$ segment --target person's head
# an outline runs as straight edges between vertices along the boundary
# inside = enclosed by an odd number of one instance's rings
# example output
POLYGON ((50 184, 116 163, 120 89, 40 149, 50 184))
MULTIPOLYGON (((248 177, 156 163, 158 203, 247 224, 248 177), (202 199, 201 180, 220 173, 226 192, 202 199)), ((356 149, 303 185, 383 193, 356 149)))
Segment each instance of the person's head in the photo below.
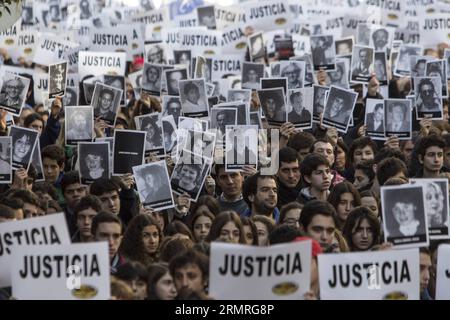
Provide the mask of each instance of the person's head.
POLYGON ((295 239, 299 237, 304 236, 304 233, 297 228, 289 225, 283 224, 275 227, 269 235, 269 241, 270 245, 272 245, 291 242, 295 240, 295 239))
POLYGON ((328 73, 330 77, 333 82, 338 82, 342 81, 342 79, 344 75, 344 65, 342 64, 336 64, 336 71, 328 73))
POLYGON ((450 169, 450 133, 448 133, 444 135, 443 138, 445 142, 444 155, 444 162, 445 168, 450 169))
POLYGON ((71 172, 66 172, 63 176, 61 180, 61 188, 67 207, 73 210, 80 200, 87 194, 85 186, 80 184, 80 179, 78 171, 69 171, 71 172))
POLYGON ((389 34, 387 30, 385 29, 378 29, 372 34, 372 38, 374 43, 375 48, 378 50, 382 49, 386 46, 388 42, 389 34))
POLYGON ((279 223, 283 225, 288 225, 297 228, 299 228, 299 221, 302 209, 303 209, 303 205, 297 202, 290 202, 282 207, 280 211, 279 223))
POLYGON ((62 88, 64 84, 64 74, 63 76, 64 71, 61 65, 57 65, 59 66, 56 66, 54 75, 52 79, 53 79, 54 83, 55 83, 56 89, 62 89, 62 88))
POLYGON ((90 194, 97 196, 101 200, 102 204, 102 209, 117 215, 119 214, 121 205, 120 198, 120 186, 111 179, 106 179, 102 178, 94 181, 90 188, 90 194))
POLYGON ((90 239, 92 236, 91 229, 93 218, 102 210, 102 205, 99 199, 95 196, 91 195, 87 195, 80 200, 74 209, 74 215, 76 218, 76 224, 81 236, 85 239, 90 239))
POLYGON ((147 54, 147 58, 148 62, 155 63, 162 63, 163 61, 163 57, 164 51, 162 47, 158 45, 153 45, 149 50, 147 54))
POLYGON ((392 210, 392 215, 399 226, 407 226, 411 224, 416 218, 415 213, 417 209, 417 206, 411 201, 400 199, 396 201, 395 202, 391 210, 392 210))
POLYGON ((439 76, 442 77, 442 73, 441 69, 440 64, 436 63, 433 63, 428 65, 428 76, 433 77, 439 76))
POLYGON ((187 83, 184 88, 184 93, 189 101, 193 103, 197 103, 200 97, 200 94, 199 89, 196 84, 189 82, 191 83, 187 83))
POLYGON ((340 91, 338 92, 337 92, 332 101, 331 108, 330 106, 330 111, 334 114, 338 114, 342 112, 343 112, 347 111, 345 110, 351 107, 346 94, 340 92, 340 91))
POLYGON ((376 174, 379 185, 383 186, 387 180, 394 177, 399 178, 407 178, 408 174, 407 168, 404 162, 397 158, 391 157, 381 161, 377 166, 376 174))
POLYGON ((88 128, 87 125, 87 120, 85 116, 82 112, 75 112, 72 116, 71 123, 74 127, 75 129, 80 130, 85 130, 88 128))
POLYGON ((19 161, 23 161, 26 157, 31 155, 33 144, 31 135, 26 132, 22 132, 13 136, 13 156, 14 160, 19 161))
POLYGON ((37 113, 31 113, 33 114, 29 114, 24 120, 24 127, 27 128, 33 129, 39 132, 39 136, 41 134, 44 127, 44 121, 42 117, 37 113))
POLYGON ((144 265, 136 261, 129 261, 119 266, 114 276, 125 282, 132 289, 134 296, 134 300, 145 300, 147 297, 147 282, 148 274, 146 269, 144 265))
POLYGON ((257 246, 258 244, 258 232, 255 224, 251 218, 247 217, 241 217, 241 220, 243 227, 245 242, 245 244, 249 245, 253 245, 257 246))
POLYGON ((335 160, 334 149, 332 141, 327 137, 316 140, 311 147, 310 152, 316 154, 324 156, 328 161, 330 167, 332 167, 334 163, 335 160))
POLYGON ((444 209, 445 197, 444 193, 440 186, 436 183, 432 182, 428 182, 424 190, 425 194, 425 199, 427 218, 428 216, 429 225, 432 225, 434 221, 439 223, 445 222, 448 218, 444 209))
POLYGON ((181 70, 175 70, 175 71, 168 73, 167 72, 168 77, 168 81, 167 81, 169 86, 173 91, 178 92, 179 90, 179 80, 181 80, 184 78, 183 74, 181 70))
POLYGON ((279 165, 278 169, 277 176, 280 182, 290 188, 293 188, 297 186, 300 180, 300 168, 298 156, 297 152, 293 149, 288 147, 284 147, 279 152, 279 165))
POLYGON ((173 237, 172 236, 180 238, 186 238, 192 240, 190 241, 195 241, 194 237, 191 231, 188 226, 184 223, 178 220, 174 220, 167 225, 165 229, 165 235, 169 237, 173 237))
POLYGON ((197 210, 193 211, 191 223, 191 229, 193 233, 195 240, 198 242, 204 241, 210 231, 213 221, 215 217, 210 211, 206 205, 204 205, 197 207, 197 210))
POLYGON ((178 179, 179 177, 180 184, 187 186, 190 186, 195 185, 201 174, 201 167, 200 165, 183 163, 179 168, 177 174, 178 179))
POLYGON ((1 203, 12 210, 14 214, 15 220, 23 220, 24 218, 24 203, 21 199, 13 197, 7 197, 3 199, 2 198, 1 203))
POLYGON ((379 217, 379 210, 380 206, 378 197, 375 194, 375 193, 369 190, 365 190, 367 191, 363 191, 360 193, 361 201, 361 206, 365 207, 371 210, 375 215, 375 216, 379 217))
POLYGON ((380 223, 376 215, 368 208, 362 206, 356 208, 350 212, 343 229, 343 234, 346 239, 351 251, 365 251, 371 249, 372 247, 380 242, 380 234, 381 230, 380 223))
POLYGON ((394 122, 403 122, 406 116, 407 108, 405 104, 401 103, 394 103, 391 108, 391 112, 394 122))
POLYGON ((281 72, 281 76, 283 77, 287 77, 288 83, 292 85, 296 85, 296 84, 299 80, 301 72, 301 70, 299 66, 295 63, 289 63, 281 72))
POLYGON ((90 172, 94 172, 102 169, 103 155, 99 152, 95 150, 92 150, 86 155, 85 160, 85 164, 87 168, 90 172))
POLYGON ((350 158, 352 162, 354 167, 361 162, 365 160, 373 160, 375 156, 377 149, 375 142, 369 137, 360 137, 353 141, 350 147, 350 158))
POLYGON ((299 157, 299 161, 301 161, 310 153, 310 149, 311 147, 314 143, 316 139, 315 138, 311 133, 307 132, 300 132, 293 135, 289 138, 287 146, 292 148, 296 150, 298 153, 299 157))
POLYGON ((339 221, 339 226, 342 227, 346 220, 351 210, 360 205, 360 197, 359 193, 353 185, 349 182, 345 181, 334 186, 328 198, 328 202, 336 209, 336 220, 339 221))
POLYGON ((149 266, 147 270, 148 271, 147 290, 147 296, 149 300, 174 300, 177 295, 177 290, 175 286, 174 280, 169 270, 169 267, 167 263, 154 263, 149 266))
POLYGON ((216 115, 216 122, 219 130, 221 130, 223 134, 224 133, 226 124, 227 124, 226 120, 227 116, 227 112, 224 110, 221 111, 218 111, 216 115))
POLYGON ((243 190, 243 197, 247 204, 251 209, 253 214, 271 215, 273 211, 276 207, 278 199, 278 185, 275 177, 268 175, 261 175, 259 172, 245 179, 243 190))
POLYGON ((150 65, 146 70, 146 73, 147 81, 151 83, 156 83, 160 78, 160 69, 155 66, 150 65))
POLYGON ((123 236, 119 249, 119 253, 130 260, 138 261, 146 265, 154 261, 158 254, 163 235, 158 224, 150 215, 145 214, 141 214, 132 218, 123 236))
POLYGON ((16 220, 16 216, 14 210, 7 206, 3 204, 0 204, 0 223, 5 222, 13 221, 16 220))
POLYGON ((59 146, 54 144, 55 145, 48 145, 42 149, 42 162, 45 180, 50 183, 55 183, 59 177, 60 173, 64 170, 65 158, 65 153, 63 148, 59 146))
POLYGON ((260 215, 255 215, 251 218, 255 225, 257 230, 258 244, 260 246, 268 246, 269 244, 269 235, 273 230, 275 227, 275 223, 273 219, 266 216, 260 215))
POLYGON ((428 248, 422 247, 421 247, 419 251, 420 257, 420 293, 422 294, 428 287, 428 286, 430 279, 431 268, 432 268, 431 254, 428 248))
POLYGON ((333 206, 327 202, 319 200, 313 200, 308 202, 307 202, 303 208, 300 218, 300 230, 306 233, 306 235, 319 242, 321 246, 324 250, 330 246, 333 240, 333 236, 336 228, 335 218, 336 212, 333 206))
POLYGON ((440 137, 433 134, 422 138, 416 143, 418 144, 417 149, 418 158, 420 163, 423 167, 424 173, 439 173, 443 166, 444 162, 444 149, 446 145, 444 140, 440 137))
POLYGON ((329 162, 325 157, 320 154, 311 154, 306 156, 302 162, 300 168, 301 175, 304 182, 306 184, 312 188, 320 192, 326 191, 330 188, 331 184, 332 177, 329 162))
POLYGON ((208 283, 209 271, 209 261, 207 256, 195 250, 191 249, 176 256, 170 261, 169 266, 170 272, 174 280, 177 291, 188 288, 194 291, 201 292, 203 293, 208 283))
POLYGON ((374 166, 373 160, 364 160, 360 162, 355 166, 354 182, 353 185, 360 191, 366 190, 368 188, 372 186, 373 181, 375 177, 375 173, 373 169, 373 164, 374 166))
POLYGON ((379 103, 375 105, 374 110, 374 119, 377 121, 383 121, 384 117, 384 105, 383 103, 379 103))
POLYGON ((5 84, 6 94, 9 99, 14 99, 14 100, 18 99, 21 93, 25 87, 25 85, 21 79, 20 78, 17 78, 13 79, 7 80, 5 84))
POLYGON ((368 48, 362 48, 359 52, 359 56, 360 62, 361 62, 363 66, 367 67, 371 64, 372 60, 371 55, 371 50, 368 48))
POLYGON ((114 97, 114 93, 111 89, 105 88, 100 92, 99 96, 100 104, 100 109, 103 110, 107 110, 111 108, 114 97))
POLYGON ((222 242, 235 243, 239 243, 244 244, 245 242, 244 233, 242 223, 239 216, 236 212, 232 211, 225 211, 218 214, 214 219, 211 226, 209 233, 205 239, 206 242, 218 241, 222 242))
POLYGON ((301 113, 303 109, 303 99, 302 94, 300 91, 296 91, 292 93, 289 98, 290 100, 291 105, 297 114, 301 114, 301 113))
POLYGON ((418 88, 419 94, 422 100, 426 103, 431 101, 432 102, 435 95, 435 88, 434 84, 432 80, 428 78, 423 78, 425 79, 421 79, 418 85, 418 88))
POLYGON ((248 82, 255 83, 257 83, 259 78, 258 73, 256 68, 254 68, 250 67, 247 71, 247 76, 248 82))
POLYGON ((23 211, 23 219, 37 217, 39 212, 40 202, 38 197, 31 191, 23 189, 17 189, 19 190, 14 190, 9 196, 10 198, 14 198, 19 199, 22 201, 23 205, 22 207, 23 211))
POLYGON ((57 200, 58 198, 57 189, 50 183, 45 181, 41 181, 34 184, 32 190, 38 197, 47 201, 53 200, 57 200))
POLYGON ((216 164, 215 167, 217 185, 219 186, 223 193, 225 198, 230 199, 234 199, 238 197, 242 194, 243 183, 244 179, 240 172, 225 172, 225 165, 216 164))

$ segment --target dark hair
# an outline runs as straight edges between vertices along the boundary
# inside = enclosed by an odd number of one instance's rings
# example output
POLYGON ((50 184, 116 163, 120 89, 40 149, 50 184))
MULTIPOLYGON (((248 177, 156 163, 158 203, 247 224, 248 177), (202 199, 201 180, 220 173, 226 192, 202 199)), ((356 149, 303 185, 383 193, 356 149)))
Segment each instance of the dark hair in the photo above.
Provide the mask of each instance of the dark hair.
POLYGON ((6 197, 2 199, 0 203, 14 210, 22 209, 24 204, 24 202, 22 199, 11 197, 6 197))
MULTIPOLYGON (((258 246, 258 235, 256 226, 253 220, 248 217, 241 216, 241 220, 243 228, 243 230, 245 226, 249 226, 250 227, 253 238, 253 242, 252 245, 258 246)), ((245 234, 244 237, 245 239, 245 234)))
POLYGON ((335 217, 336 215, 336 211, 334 207, 329 203, 325 201, 317 200, 312 200, 307 202, 303 208, 302 213, 300 217, 300 225, 306 230, 314 217, 314 216, 318 215, 322 215, 327 217, 331 217, 336 225, 336 221, 335 217))
POLYGON ((95 180, 90 187, 90 193, 96 196, 100 196, 106 193, 116 191, 118 194, 120 191, 120 186, 114 182, 113 181, 112 179, 101 178, 96 180, 95 180))
POLYGON ((313 154, 308 154, 303 160, 301 163, 300 167, 300 171, 303 178, 306 176, 311 176, 314 170, 316 170, 319 166, 324 165, 328 167, 330 167, 330 165, 328 161, 323 155, 319 154, 311 153, 313 154))
MULTIPOLYGON (((294 105, 294 100, 295 96, 299 96, 301 99, 303 95, 302 94, 300 91, 296 91, 294 92, 290 95, 289 99, 292 105, 293 103, 294 105)), ((296 66, 298 68, 295 64, 293 65, 296 66)))
POLYGON ((304 236, 304 233, 302 232, 298 229, 292 226, 288 225, 280 225, 276 227, 275 227, 269 235, 269 241, 270 245, 272 245, 282 243, 288 243, 293 241, 298 237, 304 236))
POLYGON ((174 220, 170 224, 169 223, 165 229, 165 235, 168 236, 173 236, 177 234, 178 233, 188 236, 190 240, 194 241, 194 237, 190 229, 182 222, 178 220, 174 220))
POLYGON ((297 161, 300 162, 299 160, 297 151, 294 149, 289 147, 285 147, 279 150, 279 168, 281 168, 281 164, 282 162, 287 163, 292 163, 297 161))
POLYGON ((114 91, 110 89, 106 88, 103 88, 100 92, 99 97, 101 97, 106 94, 108 94, 112 96, 113 99, 114 97, 114 91))
POLYGON ((346 181, 340 183, 335 185, 328 197, 327 201, 337 210, 337 207, 340 201, 340 198, 342 194, 346 193, 350 193, 353 195, 354 199, 355 207, 360 206, 361 202, 360 195, 358 191, 350 182, 346 181))
POLYGON ((374 164, 378 164, 383 160, 389 158, 394 157, 404 162, 405 164, 406 160, 404 155, 399 149, 395 149, 388 147, 383 147, 383 148, 379 150, 375 156, 374 160, 374 164))
POLYGON ((406 105, 400 102, 394 102, 393 104, 392 102, 391 109, 391 113, 395 107, 400 107, 402 110, 404 116, 406 115, 407 109, 406 105))
POLYGON ((99 212, 92 220, 91 230, 91 234, 95 237, 98 227, 101 223, 115 223, 119 225, 121 229, 121 234, 123 230, 123 225, 119 217, 116 215, 112 213, 103 211, 104 212, 99 212))
POLYGON ((249 200, 249 196, 257 194, 257 190, 258 180, 269 179, 270 179, 274 180, 277 185, 278 185, 277 181, 275 177, 276 176, 268 175, 263 175, 262 176, 260 172, 257 172, 257 173, 249 177, 244 181, 242 195, 249 208, 251 208, 252 204, 253 203, 249 200))
POLYGON ((191 232, 194 233, 194 227, 197 219, 203 216, 207 217, 211 220, 211 224, 215 217, 215 216, 209 213, 205 212, 194 212, 190 217, 190 222, 189 224, 191 232))
POLYGON ((375 245, 379 244, 381 234, 380 223, 378 219, 375 215, 373 211, 365 207, 357 207, 350 212, 344 225, 342 233, 346 240, 352 252, 353 251, 359 251, 355 246, 352 237, 356 229, 362 224, 363 220, 367 220, 373 233, 373 241, 371 247, 375 245))
POLYGON ((75 171, 70 171, 63 174, 61 181, 61 190, 64 196, 66 190, 69 185, 77 184, 81 183, 80 182, 79 172, 74 170, 75 171))
POLYGON ((13 198, 17 198, 21 200, 25 203, 31 204, 40 207, 40 205, 39 198, 31 191, 24 189, 18 189, 10 193, 9 197, 13 198))
POLYGON ((404 162, 399 159, 393 157, 382 160, 378 165, 377 168, 377 173, 376 173, 379 185, 383 186, 388 179, 394 176, 401 171, 402 172, 403 172, 405 176, 408 176, 408 173, 407 168, 404 162))
POLYGON ((50 183, 46 181, 39 181, 41 182, 36 182, 33 186, 32 191, 36 193, 36 194, 40 193, 45 194, 49 194, 50 196, 53 200, 57 200, 58 198, 57 189, 50 183))
POLYGON ((316 139, 315 138, 311 133, 307 132, 300 132, 296 134, 291 136, 288 141, 287 146, 292 148, 296 150, 297 152, 301 150, 301 149, 305 149, 308 148, 309 150, 314 143, 316 139))
POLYGON ((169 267, 167 263, 159 262, 161 263, 154 263, 149 266, 147 270, 147 276, 148 274, 147 283, 147 299, 152 300, 159 300, 159 297, 157 296, 156 289, 156 285, 159 280, 167 273, 171 273, 169 271, 169 267))
POLYGON ((350 146, 350 149, 349 153, 350 157, 349 160, 352 164, 354 159, 354 154, 357 149, 362 149, 366 147, 366 146, 370 146, 374 154, 374 157, 377 152, 377 149, 376 144, 370 137, 366 136, 355 139, 350 146))
POLYGON ((214 241, 220 237, 220 233, 223 226, 229 222, 233 222, 240 231, 240 243, 245 243, 243 227, 242 223, 239 216, 236 212, 229 210, 231 211, 225 211, 218 214, 213 221, 209 233, 205 239, 206 242, 210 242, 214 241))
POLYGON ((47 203, 47 212, 49 208, 53 208, 56 212, 63 212, 63 210, 56 200, 49 200, 47 203))
POLYGON ((355 166, 355 170, 360 170, 368 177, 369 181, 373 181, 375 177, 375 173, 373 169, 374 161, 372 160, 363 160, 355 166))
POLYGON ((0 204, 0 217, 8 219, 14 219, 15 217, 15 213, 12 208, 4 204, 0 204))
POLYGON ((293 202, 288 203, 281 208, 280 213, 279 219, 279 223, 282 224, 284 219, 288 211, 295 209, 299 209, 302 210, 304 206, 304 205, 299 203, 295 201, 293 202))
POLYGON ((263 215, 255 215, 251 217, 251 219, 256 225, 256 222, 260 222, 264 224, 269 234, 272 232, 276 225, 274 220, 273 219, 263 215))
POLYGON ((387 36, 389 35, 388 31, 386 29, 382 28, 381 28, 377 30, 372 34, 373 41, 374 39, 375 41, 375 34, 382 32, 383 33, 387 36))
POLYGON ((189 91, 194 90, 199 94, 199 88, 194 83, 190 82, 186 83, 186 84, 184 88, 184 94, 187 95, 188 95, 189 91))
POLYGON ((29 128, 31 124, 32 123, 36 120, 37 120, 41 121, 43 126, 44 126, 44 121, 42 117, 37 113, 32 113, 25 117, 24 122, 24 127, 29 128))
POLYGON ((74 214, 76 218, 78 214, 81 211, 91 208, 98 213, 99 212, 100 212, 102 208, 102 204, 99 198, 96 196, 89 194, 88 195, 82 198, 81 199, 75 207, 74 210, 74 214))
POLYGON ((169 269, 173 277, 175 273, 178 269, 185 267, 186 265, 193 264, 198 266, 202 273, 202 278, 204 281, 208 280, 209 274, 209 260, 207 256, 193 249, 186 250, 187 251, 175 256, 169 263, 169 269))
POLYGON ((215 217, 220 211, 220 205, 217 199, 211 196, 207 195, 203 195, 198 198, 197 203, 193 203, 190 210, 192 219, 193 219, 197 209, 203 205, 205 205, 211 212, 215 217))
POLYGON ((147 283, 148 278, 148 274, 146 269, 144 265, 139 262, 135 261, 128 261, 123 264, 119 266, 118 267, 116 272, 114 276, 124 281, 140 280, 143 281, 147 283))
POLYGON ((420 94, 422 90, 422 86, 427 85, 431 86, 434 93, 435 91, 435 86, 431 79, 427 78, 422 78, 419 83, 418 85, 418 89, 419 93, 420 94))
POLYGON ((446 145, 445 141, 440 137, 434 134, 432 134, 422 138, 418 141, 417 142, 417 155, 424 157, 427 149, 434 146, 444 149, 446 145))
POLYGON ((168 262, 176 255, 186 251, 193 247, 194 243, 191 239, 174 236, 168 236, 170 237, 165 237, 160 246, 160 250, 159 261, 164 262, 168 262))
POLYGON ((42 151, 42 161, 44 158, 48 158, 52 160, 55 160, 60 167, 64 165, 65 160, 65 156, 64 149, 61 147, 57 145, 53 144, 54 145, 49 145, 43 148, 42 151))

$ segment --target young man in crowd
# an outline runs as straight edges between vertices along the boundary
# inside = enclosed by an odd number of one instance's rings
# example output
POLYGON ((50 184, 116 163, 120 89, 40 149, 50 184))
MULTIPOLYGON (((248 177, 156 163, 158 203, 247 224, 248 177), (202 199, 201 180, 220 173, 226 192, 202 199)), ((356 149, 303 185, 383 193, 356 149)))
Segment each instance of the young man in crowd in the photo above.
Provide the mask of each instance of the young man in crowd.
POLYGON ((444 155, 445 141, 441 138, 435 135, 430 135, 423 138, 418 141, 417 151, 418 159, 421 165, 421 168, 414 177, 418 178, 439 178, 444 162, 444 155))
POLYGON ((72 242, 89 242, 93 240, 91 230, 92 222, 94 217, 100 212, 102 208, 102 204, 100 200, 95 196, 91 195, 87 195, 80 200, 74 209, 74 213, 76 224, 77 229, 75 233, 72 237, 72 242))
POLYGON ((293 148, 285 147, 279 151, 279 164, 278 171, 276 177, 277 177, 279 190, 278 191, 278 198, 277 207, 280 208, 289 203, 295 201, 301 189, 300 178, 300 165, 298 157, 298 153, 293 148))
POLYGON ((400 178, 407 179, 408 174, 406 165, 400 159, 393 157, 385 159, 380 162, 377 167, 376 173, 377 179, 379 186, 383 186, 388 179, 393 178, 400 178))
POLYGON ((248 206, 242 196, 242 191, 244 178, 241 172, 226 172, 224 164, 216 164, 215 167, 216 178, 217 184, 222 191, 222 193, 217 199, 219 202, 221 211, 228 210, 233 210, 241 215, 245 213, 248 209, 248 206))
POLYGON ((48 145, 42 149, 41 153, 44 177, 46 181, 54 185, 57 190, 58 194, 58 201, 62 206, 64 203, 64 198, 61 189, 61 180, 63 175, 65 163, 65 156, 64 149, 56 145, 48 145))
MULTIPOLYGON (((310 152, 312 153, 319 154, 323 156, 328 160, 330 168, 332 168, 334 164, 335 160, 335 148, 333 147, 333 143, 330 138, 326 137, 319 139, 315 141, 311 147, 310 152)), ((332 178, 332 184, 333 186, 341 182, 345 181, 345 178, 340 175, 336 170, 331 170, 332 178)))
POLYGON ((428 288, 431 276, 432 261, 431 260, 431 254, 428 248, 424 247, 423 247, 421 248, 420 249, 420 299, 423 300, 433 300, 431 296, 430 295, 429 290, 428 288))
POLYGON ((297 202, 304 204, 315 199, 326 201, 329 194, 329 190, 331 186, 331 181, 332 177, 329 162, 325 157, 319 154, 310 154, 301 162, 300 172, 305 186, 300 192, 297 198, 297 202))
POLYGON ((259 172, 247 178, 244 183, 243 194, 244 199, 247 203, 249 208, 242 216, 247 217, 258 215, 263 215, 271 218, 276 222, 278 222, 280 213, 277 207, 276 208, 278 197, 278 185, 275 176, 265 175, 261 175, 259 172))
POLYGON ((358 190, 360 192, 371 189, 375 178, 374 164, 373 160, 363 160, 355 165, 354 182, 353 184, 358 190))
POLYGON ((21 200, 23 204, 22 208, 23 212, 23 219, 33 218, 38 216, 38 209, 40 205, 39 198, 32 192, 28 190, 22 190, 24 189, 20 190, 15 190, 8 195, 8 198, 21 200))
POLYGON ((61 180, 61 188, 64 198, 65 204, 64 209, 65 215, 69 230, 70 235, 73 236, 77 229, 77 224, 76 217, 74 213, 74 209, 81 199, 87 195, 86 187, 80 184, 80 180, 78 171, 71 171, 64 174, 61 180))

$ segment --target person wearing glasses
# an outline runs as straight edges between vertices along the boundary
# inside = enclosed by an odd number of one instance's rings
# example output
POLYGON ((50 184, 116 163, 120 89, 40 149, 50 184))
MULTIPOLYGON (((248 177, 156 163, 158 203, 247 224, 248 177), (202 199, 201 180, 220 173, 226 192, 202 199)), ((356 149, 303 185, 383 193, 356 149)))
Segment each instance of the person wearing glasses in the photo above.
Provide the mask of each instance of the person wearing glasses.
POLYGON ((22 100, 20 96, 25 86, 20 78, 10 79, 10 80, 6 81, 1 94, 0 95, 0 104, 6 107, 14 109, 18 111, 22 105, 22 100))

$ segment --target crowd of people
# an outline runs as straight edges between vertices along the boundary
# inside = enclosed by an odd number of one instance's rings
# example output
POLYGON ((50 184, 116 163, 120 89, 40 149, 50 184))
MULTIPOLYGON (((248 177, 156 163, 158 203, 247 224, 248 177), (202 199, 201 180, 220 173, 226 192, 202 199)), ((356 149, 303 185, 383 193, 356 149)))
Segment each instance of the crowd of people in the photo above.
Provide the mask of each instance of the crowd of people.
MULTIPOLYGON (((266 146, 260 147, 278 167, 275 175, 265 175, 252 166, 245 166, 239 171, 227 172, 223 160, 224 154, 217 143, 211 171, 201 185, 200 197, 194 202, 190 194, 174 194, 175 204, 173 208, 158 211, 143 205, 138 195, 135 178, 132 174, 104 177, 103 171, 92 175, 92 185, 81 185, 77 145, 66 145, 65 126, 65 106, 61 97, 55 97, 47 111, 43 104, 34 102, 34 86, 30 85, 21 114, 14 117, 14 125, 38 131, 42 165, 41 178, 34 162, 27 168, 14 169, 11 184, 0 184, 0 223, 64 212, 72 243, 107 241, 111 275, 111 294, 115 299, 159 300, 215 298, 208 295, 210 243, 216 241, 253 246, 267 246, 295 241, 299 236, 312 239, 313 255, 384 250, 392 250, 394 244, 387 242, 382 225, 384 214, 380 199, 380 187, 407 184, 410 178, 450 178, 450 148, 449 99, 443 97, 443 120, 417 119, 413 111, 412 138, 400 140, 395 134, 383 140, 374 139, 367 134, 383 126, 382 105, 376 106, 368 122, 365 118, 366 99, 404 99, 412 91, 410 77, 393 76, 392 71, 388 75, 388 96, 382 96, 376 73, 371 73, 365 94, 357 85, 358 98, 352 115, 340 112, 339 106, 350 103, 338 96, 327 117, 336 119, 352 117, 353 123, 345 134, 330 126, 324 126, 320 118, 310 129, 298 129, 289 119, 309 120, 313 115, 307 110, 281 115, 283 124, 271 127, 262 116, 262 127, 268 131, 279 131, 279 141, 265 140, 266 146), (277 144, 273 155, 270 143, 277 144)), ((135 117, 153 113, 171 113, 172 104, 178 103, 176 125, 180 114, 179 100, 172 100, 163 111, 164 89, 161 96, 138 94, 139 90, 133 87, 128 75, 143 69, 143 59, 136 59, 127 64, 125 97, 127 102, 115 113, 101 107, 112 101, 115 94, 108 88, 99 93, 99 113, 93 121, 95 140, 114 136, 114 129, 136 130, 135 117), (115 119, 114 125, 109 125, 103 119, 115 119)), ((431 240, 429 247, 420 247, 420 299, 430 300, 435 298, 437 246, 450 240, 431 240)), ((45 68, 20 59, 15 63, 6 49, 0 48, 4 64, 28 69, 45 68)), ((186 163, 180 172, 193 182, 184 189, 198 188, 199 169, 186 163)), ((426 210, 429 221, 441 226, 449 219, 437 205, 426 210)), ((419 85, 421 103, 439 104, 434 97, 427 97, 427 89, 435 91, 433 82, 422 81, 419 85)), ((282 70, 296 88, 304 87, 296 64, 282 70)), ((400 225, 399 231, 409 229, 401 227, 408 209, 400 203, 388 208, 400 225)), ((432 59, 442 59, 449 43, 439 43, 423 52, 432 59)), ((179 95, 179 80, 186 76, 176 71, 166 83, 172 96, 179 95)), ((305 299, 320 299, 317 270, 312 270, 311 289, 305 299)), ((11 124, 8 120, 8 111, 0 109, 0 134, 8 137, 11 124)), ((165 160, 170 177, 176 163, 168 152, 162 159, 146 155, 145 163, 165 160)), ((241 86, 251 89, 259 88, 255 69, 250 69, 241 86)), ((324 86, 330 83, 329 74, 324 70, 317 70, 314 84, 324 86)), ((144 182, 148 198, 157 193, 158 181, 151 177, 144 182)), ((364 63, 367 50, 360 50, 359 73, 367 75, 370 62, 364 63)), ((252 91, 249 110, 261 110, 257 93, 252 91)), ((425 192, 426 197, 443 200, 438 190, 429 187, 425 192)), ((10 288, 0 288, 0 299, 12 299, 10 288)), ((290 97, 293 106, 299 107, 303 98, 299 93, 290 97)), ((156 84, 162 75, 159 70, 148 68, 156 84)), ((21 143, 13 141, 13 156, 20 154, 21 143)), ((269 57, 266 53, 262 60, 268 67, 277 57, 269 57)), ((224 131, 221 117, 226 115, 217 112, 217 126, 224 131)), ((103 156, 91 154, 87 167, 103 156)), ((375 36, 374 44, 388 36, 382 32, 375 36)), ((187 96, 199 88, 185 86, 187 96)), ((161 91, 160 86, 145 85, 152 91, 161 91)), ((80 86, 80 103, 86 101, 80 86)), ((81 117, 80 121, 82 128, 87 120, 81 117)), ((321 64, 329 64, 324 55, 321 64)), ((152 130, 157 124, 148 123, 152 130)))

